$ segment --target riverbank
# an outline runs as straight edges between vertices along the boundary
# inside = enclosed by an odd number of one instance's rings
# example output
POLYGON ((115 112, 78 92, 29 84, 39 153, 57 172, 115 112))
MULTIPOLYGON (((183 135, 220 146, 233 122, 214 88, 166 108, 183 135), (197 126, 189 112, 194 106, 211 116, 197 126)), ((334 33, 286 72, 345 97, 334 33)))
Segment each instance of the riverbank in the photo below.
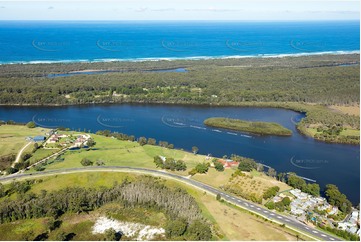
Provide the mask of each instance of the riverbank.
POLYGON ((249 107, 268 107, 283 108, 305 113, 306 117, 300 123, 296 124, 301 133, 321 141, 337 143, 354 144, 359 144, 359 136, 360 122, 358 117, 349 112, 335 112, 332 105, 343 106, 350 104, 359 104, 359 53, 348 55, 331 55, 267 58, 220 59, 204 60, 190 60, 131 62, 87 63, 69 63, 22 65, 0 65, 0 89, 3 90, 0 100, 1 105, 28 106, 61 106, 91 104, 133 103, 142 104, 199 105, 215 107, 226 106, 249 107), (44 78, 44 73, 56 75, 64 73, 79 72, 87 70, 111 70, 120 72, 87 75, 59 76, 55 78, 44 78), (160 72, 156 70, 167 70, 185 67, 188 72, 160 72), (343 132, 347 129, 353 132, 343 132), (333 127, 338 128, 334 133, 333 127))
POLYGON ((105 102, 97 103, 69 104, 44 104, 40 105, 28 104, 23 105, 21 104, 8 105, 0 104, 0 106, 10 107, 14 106, 43 107, 82 106, 111 104, 133 104, 156 105, 179 106, 211 107, 245 107, 250 108, 254 107, 261 108, 277 108, 295 111, 304 114, 307 116, 298 122, 292 121, 296 126, 299 132, 304 135, 322 142, 345 144, 357 145, 361 142, 359 140, 360 134, 359 125, 359 120, 357 116, 339 112, 336 112, 325 105, 305 103, 285 102, 244 102, 238 103, 230 102, 206 104, 194 104, 186 102, 144 102, 146 101, 128 102, 124 101, 119 103, 109 103, 105 102), (332 123, 336 124, 339 123, 345 123, 345 128, 337 134, 322 136, 323 132, 329 130, 330 122, 332 128, 332 123))

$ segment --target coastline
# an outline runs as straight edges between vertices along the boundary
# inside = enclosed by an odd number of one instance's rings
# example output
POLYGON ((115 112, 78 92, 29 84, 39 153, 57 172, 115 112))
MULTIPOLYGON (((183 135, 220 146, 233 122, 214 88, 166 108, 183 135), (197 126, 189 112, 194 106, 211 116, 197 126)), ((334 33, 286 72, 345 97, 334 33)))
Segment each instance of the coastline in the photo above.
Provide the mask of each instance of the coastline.
POLYGON ((267 54, 241 55, 230 55, 208 56, 179 57, 163 57, 141 58, 131 58, 125 59, 117 58, 95 59, 76 59, 72 60, 68 59, 60 60, 40 60, 18 61, 10 61, 4 62, 0 61, 0 65, 15 65, 19 64, 23 65, 50 64, 62 64, 85 63, 100 63, 123 62, 146 62, 169 61, 179 61, 214 60, 240 59, 267 58, 276 58, 299 57, 331 55, 347 55, 360 54, 360 50, 340 50, 338 51, 309 52, 292 53, 274 54, 271 53, 267 54))

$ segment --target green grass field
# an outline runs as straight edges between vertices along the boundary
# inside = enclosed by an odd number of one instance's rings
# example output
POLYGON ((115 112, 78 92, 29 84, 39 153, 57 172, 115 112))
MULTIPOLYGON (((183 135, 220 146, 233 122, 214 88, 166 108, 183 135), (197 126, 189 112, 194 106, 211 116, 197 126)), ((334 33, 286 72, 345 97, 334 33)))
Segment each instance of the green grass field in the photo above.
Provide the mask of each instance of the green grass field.
MULTIPOLYGON (((168 179, 165 184, 171 187, 180 187, 186 190, 190 195, 194 197, 202 210, 203 216, 213 223, 212 227, 215 234, 214 240, 295 240, 296 238, 294 234, 286 229, 274 224, 265 221, 246 212, 241 209, 237 209, 224 203, 217 201, 214 196, 203 192, 188 185, 168 179)), ((56 240, 56 235, 61 231, 68 233, 73 232, 75 235, 73 240, 88 240, 92 239, 101 240, 103 236, 91 234, 91 228, 94 224, 95 219, 106 214, 110 214, 112 218, 120 219, 124 221, 141 222, 151 225, 161 225, 165 219, 162 213, 147 210, 143 209, 125 210, 121 208, 116 204, 112 203, 104 206, 92 212, 88 213, 75 214, 67 213, 60 217, 62 223, 60 227, 49 234, 49 240, 56 240), (143 220, 146 213, 147 219, 143 220)), ((110 187, 115 181, 120 182, 126 178, 129 180, 135 180, 140 175, 120 172, 81 172, 83 173, 55 175, 55 176, 42 177, 42 182, 33 184, 31 189, 28 192, 39 194, 41 190, 54 191, 67 187, 76 186, 98 188, 102 186, 110 187)), ((24 240, 26 235, 30 239, 35 236, 46 231, 46 225, 47 218, 23 220, 10 223, 0 224, 0 230, 1 238, 8 240, 24 240)))
POLYGON ((29 141, 26 140, 26 137, 31 137, 39 135, 45 135, 46 132, 48 132, 48 129, 37 127, 32 129, 25 127, 27 126, 15 125, 1 125, 0 128, 0 156, 6 155, 14 153, 17 154, 23 146, 25 146, 29 141))
MULTIPOLYGON (((360 136, 360 130, 348 128, 348 129, 341 131, 340 136, 360 136)), ((314 135, 319 134, 323 133, 321 132, 319 132, 318 133, 317 128, 313 128, 309 127, 311 128, 306 128, 306 132, 311 136, 314 137, 314 135)))
MULTIPOLYGON (((184 176, 199 163, 204 162, 210 162, 210 160, 206 160, 206 156, 200 155, 195 155, 191 153, 179 150, 163 148, 158 146, 147 145, 141 146, 136 142, 122 141, 109 137, 92 134, 92 137, 96 143, 92 150, 83 149, 72 151, 68 151, 60 157, 65 161, 56 161, 45 166, 47 170, 53 170, 77 167, 82 167, 80 161, 84 158, 89 159, 95 163, 98 160, 104 161, 105 166, 119 166, 142 167, 153 169, 157 169, 152 159, 158 155, 180 159, 186 162, 187 166, 187 170, 182 172, 173 172, 184 176)), ((255 192, 260 198, 264 190, 271 186, 279 186, 281 191, 289 189, 287 185, 263 174, 255 171, 251 172, 252 180, 247 177, 240 177, 236 178, 237 184, 230 183, 230 179, 236 168, 227 168, 222 172, 217 172, 214 168, 210 167, 207 174, 197 174, 193 176, 193 179, 200 181, 218 188, 224 185, 240 186, 242 184, 246 187, 241 190, 250 195, 255 192)), ((80 183, 83 178, 79 178, 75 183, 80 183)), ((90 179, 86 184, 93 184, 90 179)), ((33 168, 27 172, 34 172, 33 168)), ((54 183, 55 186, 59 183, 54 183)), ((66 185, 72 185, 70 183, 66 185)))
MULTIPOLYGON (((160 155, 167 157, 184 160, 187 164, 188 170, 194 167, 200 162, 205 161, 206 156, 200 155, 196 155, 186 152, 180 150, 163 148, 163 147, 149 145, 141 146, 136 142, 124 141, 119 140, 109 137, 99 136, 101 135, 90 134, 96 143, 92 150, 81 149, 81 150, 68 151, 63 155, 64 161, 62 162, 56 162, 47 166, 46 169, 58 169, 76 167, 82 167, 80 161, 84 158, 89 159, 95 163, 98 159, 104 162, 106 166, 127 166, 151 168, 155 169, 156 167, 153 161, 155 156, 160 155)), ((186 171, 180 174, 187 174, 186 171)))

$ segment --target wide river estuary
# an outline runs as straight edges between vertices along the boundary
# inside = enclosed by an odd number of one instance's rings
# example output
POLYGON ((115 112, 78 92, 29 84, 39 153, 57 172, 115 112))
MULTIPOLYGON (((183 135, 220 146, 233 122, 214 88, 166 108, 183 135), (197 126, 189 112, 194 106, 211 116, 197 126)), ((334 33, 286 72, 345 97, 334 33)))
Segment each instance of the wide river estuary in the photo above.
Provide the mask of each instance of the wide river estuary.
POLYGON ((162 105, 144 105, 114 104, 112 105, 96 105, 53 107, 0 107, 0 120, 13 120, 17 122, 27 122, 32 120, 40 126, 50 128, 60 126, 78 130, 89 130, 93 132, 106 129, 140 137, 142 136, 154 138, 172 143, 178 148, 190 151, 192 146, 198 146, 200 154, 211 154, 219 157, 234 154, 252 158, 265 165, 273 167, 278 172, 295 172, 299 175, 317 181, 323 190, 325 185, 331 183, 337 185, 341 192, 345 193, 354 205, 359 204, 360 188, 359 182, 360 158, 360 146, 323 143, 302 135, 297 131, 295 125, 304 115, 290 110, 267 108, 210 107, 162 105), (202 122, 209 117, 226 117, 257 121, 263 121, 276 122, 293 131, 292 137, 260 136, 206 127, 202 122))

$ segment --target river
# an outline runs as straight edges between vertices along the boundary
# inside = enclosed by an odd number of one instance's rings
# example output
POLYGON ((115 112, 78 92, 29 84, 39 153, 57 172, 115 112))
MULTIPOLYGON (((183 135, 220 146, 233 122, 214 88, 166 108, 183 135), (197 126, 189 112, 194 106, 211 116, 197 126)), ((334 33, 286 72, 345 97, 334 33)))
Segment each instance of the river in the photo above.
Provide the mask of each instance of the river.
POLYGON ((325 185, 331 183, 337 185, 341 192, 345 193, 353 204, 359 204, 360 188, 360 178, 359 174, 360 166, 360 146, 337 144, 329 144, 317 141, 301 134, 296 130, 295 123, 304 117, 304 114, 288 110, 272 108, 217 107, 165 105, 112 104, 110 105, 95 105, 48 107, 12 107, 4 106, 0 107, 0 120, 13 120, 17 122, 27 122, 32 120, 40 126, 52 128, 59 126, 68 127, 75 130, 84 129, 94 132, 105 129, 124 133, 138 137, 142 136, 154 138, 172 143, 178 148, 190 151, 193 146, 198 146, 200 154, 210 154, 221 157, 225 155, 237 154, 243 156, 253 158, 259 162, 272 167, 279 172, 295 172, 299 175, 317 181, 323 190, 325 185), (202 122, 209 117, 226 117, 257 121, 265 121, 276 122, 293 131, 292 137, 259 136, 207 127, 202 122))

